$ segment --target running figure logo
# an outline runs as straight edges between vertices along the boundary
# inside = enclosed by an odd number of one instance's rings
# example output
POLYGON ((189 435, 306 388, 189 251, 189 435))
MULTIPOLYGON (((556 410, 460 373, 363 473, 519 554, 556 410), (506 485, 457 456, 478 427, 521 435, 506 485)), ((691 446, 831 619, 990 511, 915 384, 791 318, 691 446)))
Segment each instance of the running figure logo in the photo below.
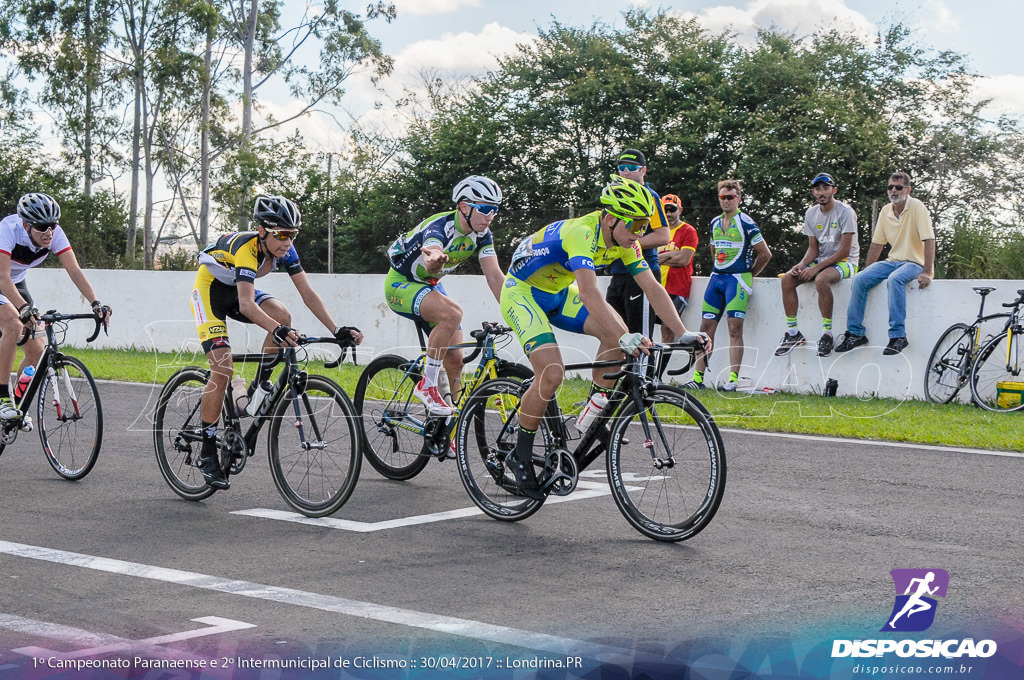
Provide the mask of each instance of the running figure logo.
POLYGON ((933 623, 937 605, 936 597, 945 597, 949 581, 949 573, 942 569, 895 569, 890 572, 893 579, 896 592, 895 602, 888 621, 881 631, 919 632, 928 629, 933 623))

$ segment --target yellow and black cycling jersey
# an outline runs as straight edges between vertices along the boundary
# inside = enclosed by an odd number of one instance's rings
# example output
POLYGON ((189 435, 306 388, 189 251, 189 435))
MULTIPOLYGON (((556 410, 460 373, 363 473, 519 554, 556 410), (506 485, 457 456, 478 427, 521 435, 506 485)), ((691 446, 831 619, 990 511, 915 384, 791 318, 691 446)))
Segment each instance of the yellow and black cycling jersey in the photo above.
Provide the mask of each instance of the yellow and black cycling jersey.
POLYGON ((229 285, 234 285, 239 281, 247 281, 251 283, 257 278, 265 275, 282 266, 289 275, 295 275, 303 270, 294 246, 281 258, 274 258, 259 248, 258 232, 234 232, 223 236, 199 253, 199 264, 205 266, 216 280, 229 285))

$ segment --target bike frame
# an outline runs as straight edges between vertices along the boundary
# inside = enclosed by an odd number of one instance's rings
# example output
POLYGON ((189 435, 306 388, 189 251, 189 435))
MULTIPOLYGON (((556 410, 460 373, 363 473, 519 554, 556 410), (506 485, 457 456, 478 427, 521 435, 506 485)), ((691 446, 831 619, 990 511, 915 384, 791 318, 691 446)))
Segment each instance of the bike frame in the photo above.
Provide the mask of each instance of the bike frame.
MULTIPOLYGON (((651 351, 650 357, 590 362, 564 366, 567 372, 599 368, 622 367, 619 371, 604 377, 618 380, 609 393, 609 402, 602 412, 579 438, 577 445, 569 453, 574 459, 580 472, 586 469, 606 451, 612 430, 610 424, 616 420, 627 402, 636 403, 646 442, 653 442, 651 420, 655 423, 653 428, 667 452, 670 448, 661 421, 656 417, 649 419, 643 405, 645 393, 658 387, 661 382, 648 375, 650 365, 655 365, 663 352, 689 348, 655 346, 651 351)), ((549 410, 553 406, 557 412, 551 422, 555 431, 547 433, 550 440, 546 442, 546 449, 568 449, 568 443, 575 438, 571 434, 556 399, 549 403, 549 410)), ((671 455, 668 460, 656 459, 653 446, 647 445, 657 468, 674 466, 671 455)), ((512 419, 504 418, 505 428, 500 436, 511 435, 514 441, 515 433, 509 433, 507 428, 512 419)), ((513 410, 513 414, 520 408, 517 404, 513 410)), ((685 368, 671 373, 685 372, 685 368)), ((684 393, 688 400, 693 398, 684 393)))
MULTIPOLYGON (((43 321, 46 340, 38 363, 34 366, 35 372, 20 399, 16 401, 16 406, 23 414, 27 414, 27 408, 35 397, 43 381, 48 375, 55 376, 54 364, 65 356, 60 350, 53 327, 55 323, 71 320, 84 319, 91 319, 97 322, 96 331, 86 341, 91 342, 97 337, 101 325, 95 314, 76 314, 66 315, 50 310, 39 318, 43 321)), ((76 394, 65 374, 64 387, 66 399, 62 400, 60 383, 55 379, 50 382, 54 388, 54 403, 59 419, 80 419, 81 415, 76 394), (67 415, 66 404, 73 408, 73 415, 67 415)))
MULTIPOLYGON (((459 415, 464 408, 473 389, 484 380, 498 378, 498 368, 507 361, 498 356, 494 348, 494 335, 489 333, 477 343, 462 343, 448 348, 449 350, 476 348, 474 352, 463 361, 469 364, 479 352, 481 357, 474 372, 470 378, 463 380, 452 416, 444 418, 437 416, 429 416, 421 423, 409 414, 409 404, 414 397, 410 394, 403 403, 403 414, 401 418, 393 418, 384 413, 382 422, 394 427, 403 429, 425 437, 434 435, 432 423, 445 423, 444 431, 447 435, 449 440, 457 425, 459 415)), ((405 379, 420 373, 419 369, 425 361, 426 355, 425 349, 416 359, 410 361, 405 369, 405 379)))
MULTIPOLYGON (((275 355, 259 353, 232 354, 232 362, 237 363, 259 363, 272 369, 282 362, 286 367, 280 372, 269 393, 263 400, 243 434, 241 418, 235 411, 235 396, 229 382, 225 393, 222 411, 224 419, 224 430, 240 434, 245 444, 247 458, 254 455, 259 433, 264 425, 268 422, 276 404, 290 394, 297 397, 303 394, 308 373, 298 367, 295 347, 280 348, 275 355)), ((322 438, 316 422, 312 422, 314 438, 311 443, 306 437, 297 399, 293 399, 293 406, 297 419, 299 436, 305 448, 323 448, 322 438)), ((202 442, 202 433, 181 431, 180 436, 187 441, 202 442)), ((303 344, 326 343, 336 343, 334 338, 312 338, 306 338, 303 344)), ((324 364, 329 368, 339 365, 345 354, 338 359, 324 364)), ((204 369, 204 374, 209 380, 209 369, 204 369)), ((196 404, 196 411, 201 407, 201 402, 196 404)))

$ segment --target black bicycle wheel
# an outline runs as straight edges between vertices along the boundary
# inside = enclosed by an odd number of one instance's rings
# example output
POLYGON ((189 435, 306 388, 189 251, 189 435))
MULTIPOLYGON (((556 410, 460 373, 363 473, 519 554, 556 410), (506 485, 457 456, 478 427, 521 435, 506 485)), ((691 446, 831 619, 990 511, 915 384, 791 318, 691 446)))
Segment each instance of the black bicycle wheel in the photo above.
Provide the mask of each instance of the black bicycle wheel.
POLYGON ((165 480, 175 493, 188 500, 195 501, 205 499, 217 490, 208 486, 197 464, 201 451, 201 443, 183 437, 183 433, 198 433, 201 427, 200 402, 207 379, 207 372, 197 367, 186 367, 174 374, 163 387, 154 414, 154 447, 159 468, 165 480))
POLYGON ((1024 401, 1020 397, 1019 391, 1024 383, 1024 344, 1021 337, 1016 331, 1012 333, 1005 331, 993 337, 981 348, 971 368, 970 381, 971 390, 975 403, 985 410, 996 412, 1014 412, 1024 409, 1024 401))
MULTIPOLYGON (((514 378, 498 378, 484 382, 471 393, 464 410, 460 414, 455 435, 457 460, 461 479, 473 502, 490 517, 504 521, 518 521, 527 518, 539 510, 543 502, 521 496, 514 475, 505 462, 514 450, 518 431, 518 406, 524 390, 522 382, 514 378)), ((538 466, 542 465, 545 437, 538 433, 534 454, 538 466)))
POLYGON ((716 425, 694 402, 694 397, 677 388, 662 385, 647 399, 642 414, 634 403, 628 401, 614 420, 606 462, 608 476, 615 501, 627 521, 642 534, 658 541, 675 542, 691 538, 707 527, 717 512, 724 494, 726 478, 726 462, 724 446, 716 425), (651 441, 647 441, 641 420, 643 416, 650 427, 651 441))
POLYGON ((371 361, 363 371, 357 384, 354 400, 356 411, 360 414, 364 439, 363 455, 375 470, 387 478, 401 481, 413 478, 423 470, 429 461, 429 456, 422 455, 423 436, 401 425, 407 425, 418 429, 422 428, 427 419, 426 407, 412 395, 413 388, 421 376, 417 370, 409 370, 411 361, 397 355, 382 355, 371 361))
POLYGON ((361 435, 357 413, 349 398, 337 384, 324 376, 310 375, 303 393, 295 397, 287 389, 274 405, 268 433, 268 454, 273 480, 286 502, 299 512, 310 517, 323 517, 336 512, 350 497, 358 479, 361 463, 361 435))
POLYGON ((940 337, 933 349, 927 363, 924 387, 926 398, 935 403, 949 403, 966 384, 969 378, 970 361, 972 353, 974 330, 965 324, 957 323, 949 327, 940 337))
POLYGON ((86 366, 78 359, 65 355, 49 362, 40 388, 37 413, 37 426, 46 458, 58 475, 69 480, 83 479, 92 469, 98 458, 102 442, 103 421, 100 397, 94 380, 86 366))

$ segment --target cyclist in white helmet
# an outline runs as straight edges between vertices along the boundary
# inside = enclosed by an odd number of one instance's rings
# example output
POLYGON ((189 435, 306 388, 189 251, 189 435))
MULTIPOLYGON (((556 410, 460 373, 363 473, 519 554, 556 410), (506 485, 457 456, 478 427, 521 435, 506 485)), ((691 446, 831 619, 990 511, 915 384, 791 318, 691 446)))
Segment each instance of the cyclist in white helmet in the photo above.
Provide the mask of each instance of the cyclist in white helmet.
POLYGON ((448 346, 461 342, 462 309, 445 292, 439 280, 476 253, 489 287, 496 300, 500 298, 503 273, 496 256, 490 226, 498 211, 502 198, 502 191, 495 182, 487 177, 472 175, 456 184, 452 196, 455 209, 433 215, 394 242, 388 252, 392 268, 386 278, 385 297, 390 308, 398 314, 413 320, 428 337, 425 375, 414 389, 415 396, 422 401, 432 415, 450 415, 453 411, 437 387, 442 364, 446 370, 452 394, 457 394, 461 383, 462 354, 460 350, 447 350, 448 346))
MULTIPOLYGON (((83 297, 90 301, 95 314, 107 323, 111 313, 110 308, 100 303, 80 266, 64 231, 58 223, 62 214, 59 205, 50 195, 43 193, 28 193, 21 197, 17 206, 17 212, 0 220, 0 338, 0 375, 9 376, 13 367, 18 341, 26 330, 33 334, 38 326, 38 313, 25 281, 28 270, 41 264, 53 251, 83 297)), ((0 379, 0 419, 9 420, 21 416, 11 399, 7 379, 0 379)), ((25 355, 18 372, 28 365, 36 365, 43 351, 43 337, 33 337, 24 344, 25 355)))

